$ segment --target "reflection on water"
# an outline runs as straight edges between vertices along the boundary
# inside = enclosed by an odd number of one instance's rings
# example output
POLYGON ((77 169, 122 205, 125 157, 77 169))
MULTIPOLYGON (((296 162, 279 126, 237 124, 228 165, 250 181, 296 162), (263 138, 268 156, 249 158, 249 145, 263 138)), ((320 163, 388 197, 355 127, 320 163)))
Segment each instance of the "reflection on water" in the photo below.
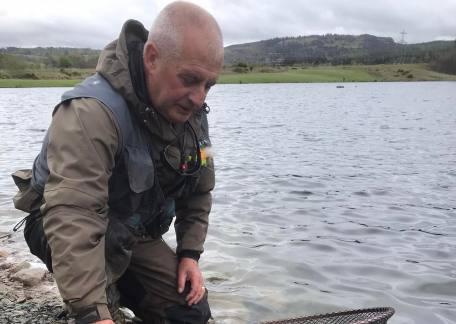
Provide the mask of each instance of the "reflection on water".
MULTIPOLYGON (((390 323, 456 323, 456 166, 456 83, 350 83, 340 90, 333 84, 218 85, 207 99, 212 109, 210 114, 211 134, 216 156, 217 179, 210 230, 202 262, 214 314, 220 323, 244 323, 360 307, 393 306, 397 312, 390 323)), ((14 189, 9 174, 16 169, 30 166, 49 122, 52 109, 63 89, 0 89, 0 123, 2 134, 0 165, 3 173, 0 177, 0 232, 7 232, 22 214, 13 210, 11 199, 14 189)), ((20 233, 15 233, 7 241, 26 254, 20 233)))

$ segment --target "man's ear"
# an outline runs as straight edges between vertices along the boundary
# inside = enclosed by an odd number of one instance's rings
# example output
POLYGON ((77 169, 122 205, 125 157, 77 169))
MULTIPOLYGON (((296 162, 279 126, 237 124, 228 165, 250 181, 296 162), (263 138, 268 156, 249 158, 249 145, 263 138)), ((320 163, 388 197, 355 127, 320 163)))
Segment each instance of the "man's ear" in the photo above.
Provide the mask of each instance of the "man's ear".
POLYGON ((158 50, 156 46, 153 42, 146 42, 144 49, 143 55, 144 67, 147 73, 149 73, 153 71, 157 68, 157 64, 158 56, 159 55, 158 50))

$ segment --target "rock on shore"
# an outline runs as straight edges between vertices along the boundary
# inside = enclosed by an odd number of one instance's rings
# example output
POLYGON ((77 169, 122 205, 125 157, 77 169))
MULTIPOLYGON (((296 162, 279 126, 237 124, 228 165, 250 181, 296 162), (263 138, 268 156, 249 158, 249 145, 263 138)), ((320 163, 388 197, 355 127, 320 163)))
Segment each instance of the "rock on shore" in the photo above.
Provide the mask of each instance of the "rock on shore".
POLYGON ((52 276, 44 267, 25 261, 14 259, 7 250, 0 249, 0 323, 5 324, 21 323, 28 324, 54 324, 67 323, 64 318, 59 319, 59 315, 63 313, 63 305, 54 281, 52 276))

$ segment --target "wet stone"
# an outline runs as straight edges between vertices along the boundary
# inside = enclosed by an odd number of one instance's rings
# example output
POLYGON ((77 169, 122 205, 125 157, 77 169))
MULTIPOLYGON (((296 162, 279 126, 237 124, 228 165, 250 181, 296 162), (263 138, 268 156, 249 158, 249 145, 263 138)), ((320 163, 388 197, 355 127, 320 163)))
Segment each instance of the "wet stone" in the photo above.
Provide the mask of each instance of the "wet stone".
POLYGON ((18 281, 24 284, 24 286, 30 287, 38 285, 44 278, 47 272, 43 269, 37 268, 31 268, 29 269, 23 269, 11 275, 10 278, 13 280, 18 281))
POLYGON ((3 258, 8 256, 9 254, 7 251, 0 249, 0 258, 3 258))
POLYGON ((31 267, 31 264, 29 262, 25 261, 22 262, 17 264, 12 267, 11 266, 10 273, 13 274, 23 269, 27 269, 31 267))
POLYGON ((9 262, 5 262, 7 261, 4 262, 0 262, 0 270, 3 270, 8 269, 14 266, 13 265, 13 264, 9 262))

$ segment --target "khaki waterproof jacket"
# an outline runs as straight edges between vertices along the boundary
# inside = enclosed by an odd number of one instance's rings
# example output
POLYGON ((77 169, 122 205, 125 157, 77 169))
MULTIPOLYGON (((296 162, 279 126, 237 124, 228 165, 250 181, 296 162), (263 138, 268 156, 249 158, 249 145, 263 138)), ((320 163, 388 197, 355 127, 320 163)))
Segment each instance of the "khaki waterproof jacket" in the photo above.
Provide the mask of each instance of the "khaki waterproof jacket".
MULTIPOLYGON (((95 305, 101 313, 109 314, 107 308, 106 290, 107 278, 105 268, 105 244, 104 237, 108 222, 108 183, 115 164, 115 156, 119 149, 119 128, 110 110, 97 100, 88 98, 73 99, 70 103, 60 105, 54 114, 49 130, 49 144, 47 150, 47 158, 50 174, 44 190, 44 203, 41 208, 45 233, 51 248, 54 274, 61 295, 73 314, 77 314, 79 310, 95 305)), ((202 252, 208 226, 208 217, 211 207, 211 191, 214 186, 213 160, 209 158, 206 166, 201 169, 201 176, 195 191, 189 197, 176 200, 176 216, 175 225, 178 255, 183 251, 191 251, 198 254, 202 252)), ((145 107, 134 92, 128 68, 128 59, 127 42, 131 39, 145 40, 147 32, 128 34, 125 25, 118 39, 107 45, 100 57, 97 70, 125 99, 130 109, 138 112, 145 107)), ((173 125, 166 121, 160 114, 156 113, 147 120, 147 126, 156 152, 160 152, 165 146, 175 140, 184 125, 173 125)), ((162 188, 171 188, 176 177, 175 173, 163 167, 156 169, 162 188)), ((194 115, 189 120, 199 136, 201 134, 201 116, 194 115)))

